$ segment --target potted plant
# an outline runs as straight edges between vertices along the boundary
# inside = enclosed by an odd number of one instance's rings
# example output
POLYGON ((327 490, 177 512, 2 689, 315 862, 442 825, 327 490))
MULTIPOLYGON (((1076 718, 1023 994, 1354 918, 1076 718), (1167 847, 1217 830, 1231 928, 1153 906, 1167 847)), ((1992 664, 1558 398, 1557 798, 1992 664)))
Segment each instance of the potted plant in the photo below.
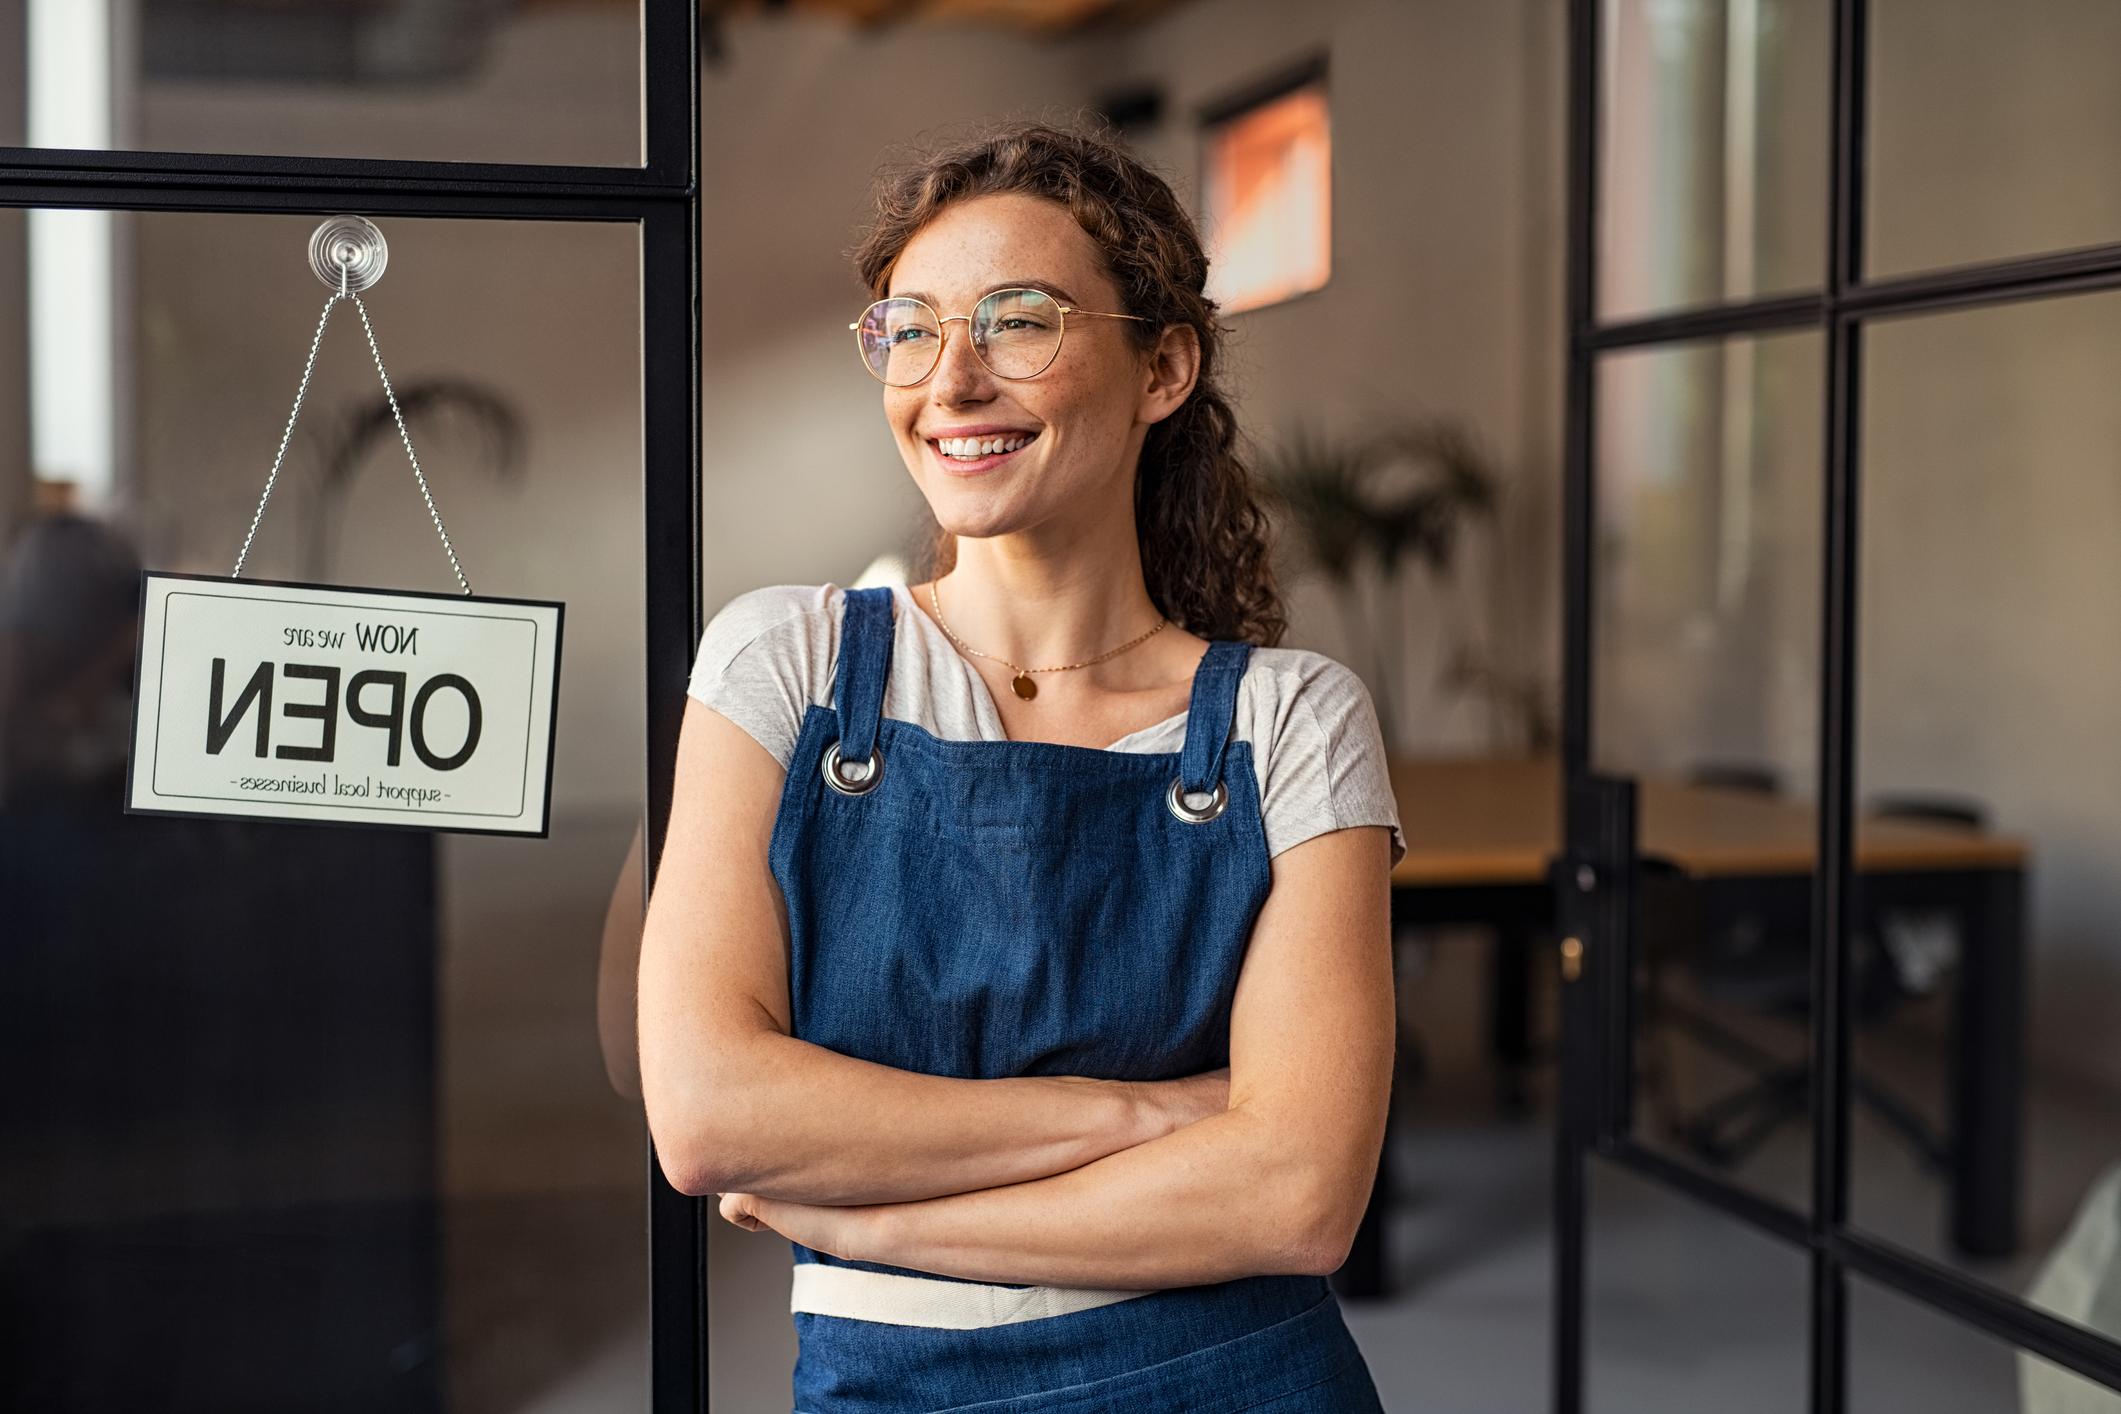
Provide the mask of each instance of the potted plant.
MULTIPOLYGON (((1354 641, 1368 656, 1368 676, 1387 750, 1394 749, 1396 717, 1392 701, 1393 664, 1385 649, 1379 602, 1390 612, 1406 567, 1421 564, 1440 587, 1453 583, 1459 538, 1474 521, 1496 522, 1502 484, 1491 462, 1467 428, 1449 417, 1422 417, 1393 422, 1362 438, 1336 439, 1299 424, 1261 459, 1260 470, 1271 502, 1291 533, 1283 538, 1284 554, 1296 571, 1321 573, 1328 581, 1354 641), (1366 601, 1359 574, 1365 565, 1374 567, 1378 591, 1366 601)), ((1467 636, 1460 625, 1439 680, 1453 690, 1477 692, 1508 722, 1527 751, 1551 750, 1556 734, 1544 679, 1536 673, 1513 673, 1493 663, 1467 636)))

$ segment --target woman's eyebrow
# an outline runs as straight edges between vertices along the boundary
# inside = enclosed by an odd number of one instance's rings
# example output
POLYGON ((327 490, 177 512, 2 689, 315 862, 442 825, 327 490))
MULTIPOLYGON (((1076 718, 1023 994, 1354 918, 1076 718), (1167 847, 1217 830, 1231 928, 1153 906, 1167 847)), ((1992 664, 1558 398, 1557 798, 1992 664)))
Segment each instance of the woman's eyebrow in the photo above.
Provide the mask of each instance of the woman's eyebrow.
MULTIPOLYGON (((1013 288, 1030 288, 1039 290, 1065 303, 1076 304, 1075 298, 1060 286, 1044 280, 1025 278, 1003 281, 989 286, 980 292, 980 298, 997 290, 1013 288)), ((899 291, 895 297, 911 298, 933 305, 934 297, 924 292, 910 291, 899 291)))

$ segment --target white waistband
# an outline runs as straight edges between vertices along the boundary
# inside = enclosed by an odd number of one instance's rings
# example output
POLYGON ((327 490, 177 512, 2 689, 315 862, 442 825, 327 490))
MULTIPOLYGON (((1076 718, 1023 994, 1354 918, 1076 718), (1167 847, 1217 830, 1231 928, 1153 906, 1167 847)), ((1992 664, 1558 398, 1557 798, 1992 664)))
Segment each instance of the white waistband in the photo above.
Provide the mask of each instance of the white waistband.
POLYGON ((811 1262, 794 1264, 790 1310, 895 1324, 960 1329, 980 1328, 1062 1315, 1149 1294, 1141 1289, 1104 1289, 1043 1286, 1015 1287, 917 1277, 811 1262))

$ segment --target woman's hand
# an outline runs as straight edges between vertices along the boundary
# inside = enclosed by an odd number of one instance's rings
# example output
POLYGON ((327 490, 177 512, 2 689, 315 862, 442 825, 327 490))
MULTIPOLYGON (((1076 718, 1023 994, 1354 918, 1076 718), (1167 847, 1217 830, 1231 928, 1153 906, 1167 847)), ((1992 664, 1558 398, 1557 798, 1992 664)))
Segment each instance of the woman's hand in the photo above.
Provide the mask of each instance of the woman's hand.
POLYGON ((765 1230, 771 1226, 759 1214, 760 1207, 770 1201, 748 1194, 731 1192, 718 1195, 720 1217, 748 1231, 765 1230))
POLYGON ((1145 1138, 1159 1138, 1196 1121, 1228 1109, 1230 1070, 1227 1065, 1217 1069, 1167 1081, 1143 1082, 1140 1087, 1144 1105, 1152 1118, 1152 1132, 1145 1138))
POLYGON ((740 1191, 718 1194, 720 1217, 750 1232, 770 1230, 804 1246, 847 1260, 865 1260, 883 1205, 843 1206, 817 1205, 769 1198, 740 1191))

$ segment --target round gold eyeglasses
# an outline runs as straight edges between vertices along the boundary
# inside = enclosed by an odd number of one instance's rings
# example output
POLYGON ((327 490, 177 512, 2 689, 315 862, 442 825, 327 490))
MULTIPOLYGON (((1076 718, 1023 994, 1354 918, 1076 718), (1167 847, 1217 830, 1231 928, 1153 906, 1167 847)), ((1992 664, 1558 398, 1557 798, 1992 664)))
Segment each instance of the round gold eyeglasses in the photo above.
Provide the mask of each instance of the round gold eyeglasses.
POLYGON ((971 314, 941 318, 926 302, 906 296, 889 297, 874 302, 851 324, 865 368, 888 387, 908 387, 924 381, 939 363, 947 322, 967 321, 975 356, 995 376, 1016 381, 1036 376, 1052 364, 1062 344, 1067 316, 1076 315, 1154 322, 1141 316, 1081 310, 1032 288, 1008 288, 990 292, 978 301, 971 314))

